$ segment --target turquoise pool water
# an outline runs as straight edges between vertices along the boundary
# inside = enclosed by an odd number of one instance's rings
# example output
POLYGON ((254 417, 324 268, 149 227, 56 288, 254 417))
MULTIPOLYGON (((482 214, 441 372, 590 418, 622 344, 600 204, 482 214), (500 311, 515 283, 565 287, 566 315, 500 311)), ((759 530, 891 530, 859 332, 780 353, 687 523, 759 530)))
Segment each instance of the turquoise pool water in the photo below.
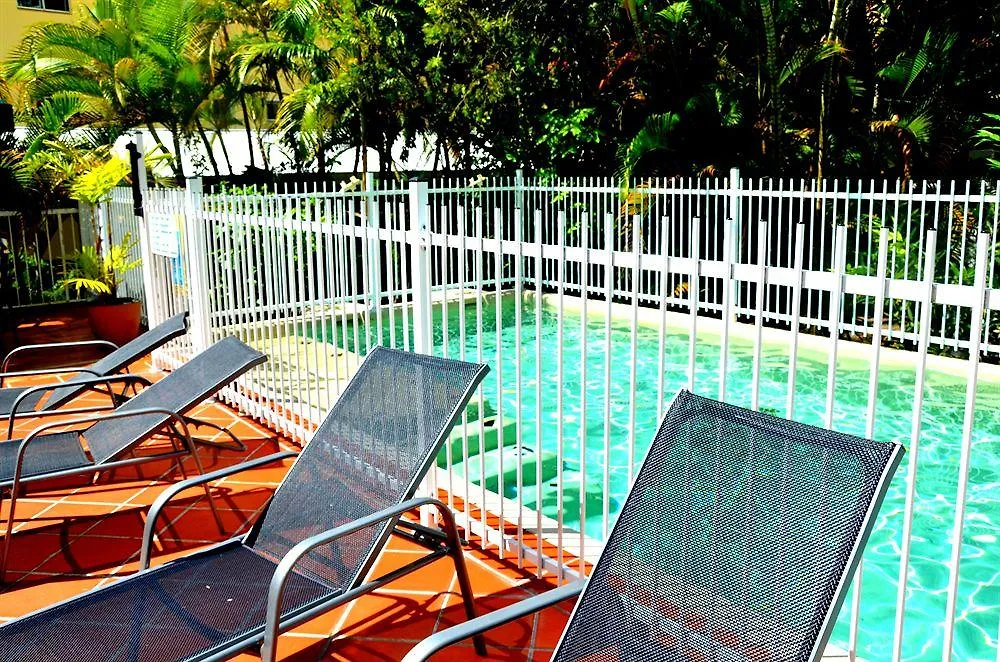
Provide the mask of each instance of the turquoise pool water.
MULTIPOLYGON (((904 644, 905 660, 940 660, 959 450, 965 394, 965 379, 929 370, 925 393, 904 644)), ((435 351, 476 360, 480 353, 493 370, 484 384, 484 396, 492 403, 501 402, 504 419, 513 419, 516 405, 516 364, 521 361, 522 439, 533 445, 537 431, 536 402, 541 401, 542 449, 557 449, 557 314, 544 309, 540 327, 536 324, 533 304, 524 306, 520 330, 515 324, 515 301, 505 297, 501 306, 501 331, 496 332, 496 307, 490 300, 482 305, 481 333, 477 334, 476 304, 465 304, 465 335, 461 335, 459 304, 449 304, 446 336, 441 309, 435 309, 435 351), (535 380, 537 342, 542 342, 542 384, 535 380), (497 384, 496 344, 500 343, 502 384, 497 384), (515 351, 519 335, 522 354, 515 351)), ((565 471, 579 470, 581 431, 586 430, 587 480, 601 484, 604 460, 605 356, 611 351, 611 513, 627 492, 630 437, 631 332, 627 321, 613 320, 610 339, 600 318, 590 318, 586 325, 586 412, 580 411, 582 322, 579 314, 566 313, 563 318, 563 454, 565 471)), ((954 651, 954 660, 995 660, 1000 609, 1000 565, 997 541, 1000 518, 1000 383, 980 381, 978 392, 954 651)), ((905 460, 892 486, 865 554, 859 655, 872 662, 890 659, 906 473, 905 460)), ((635 461, 640 462, 658 423, 659 330, 640 326, 636 359, 635 461)), ((880 369, 876 438, 909 444, 915 377, 913 368, 885 361, 880 369)), ((864 435, 869 372, 865 361, 838 360, 834 428, 846 432, 864 435)), ((795 419, 820 426, 824 419, 827 376, 827 354, 800 349, 797 377, 795 419)), ((785 414, 789 348, 781 341, 764 347, 760 383, 761 407, 785 414)), ((749 407, 751 399, 752 343, 731 338, 727 381, 728 401, 749 407)), ((665 385, 666 397, 687 384, 688 333, 670 329, 666 338, 665 385)), ((719 370, 719 338, 698 335, 696 393, 717 397, 719 370)), ((587 534, 603 538, 602 510, 588 501, 587 534)), ((843 609, 832 642, 846 649, 850 602, 843 609)), ((563 510, 566 526, 580 527, 578 501, 563 510)), ((355 348, 353 331, 347 333, 347 349, 365 351, 364 332, 355 348)), ((343 345, 344 333, 329 325, 328 341, 343 345)), ((402 343, 402 321, 396 316, 396 340, 402 343)), ((382 342, 389 344, 391 330, 386 322, 382 342)))

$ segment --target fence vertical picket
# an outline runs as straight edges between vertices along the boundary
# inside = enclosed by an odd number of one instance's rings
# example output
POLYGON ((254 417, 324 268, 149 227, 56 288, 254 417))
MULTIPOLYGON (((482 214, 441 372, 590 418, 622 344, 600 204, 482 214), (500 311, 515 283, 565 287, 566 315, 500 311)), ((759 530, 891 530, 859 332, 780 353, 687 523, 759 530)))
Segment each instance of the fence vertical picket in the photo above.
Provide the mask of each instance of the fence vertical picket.
POLYGON ((952 542, 946 600, 946 609, 942 658, 943 662, 947 662, 952 659, 955 620, 958 598, 964 524, 972 450, 972 439, 981 348, 981 334, 984 310, 986 283, 986 262, 990 247, 988 233, 982 232, 977 237, 974 273, 974 297, 970 313, 970 342, 960 454, 958 472, 958 481, 952 532, 952 542))
POLYGON ((751 395, 751 409, 759 410, 760 378, 763 347, 763 321, 765 305, 765 296, 767 284, 767 250, 769 239, 769 222, 762 219, 757 222, 757 274, 754 319, 754 344, 752 364, 751 395))
POLYGON ((800 318, 801 314, 804 255, 806 247, 805 238, 806 226, 804 220, 800 219, 795 228, 794 260, 794 282, 791 293, 791 311, 792 315, 789 354, 789 364, 786 401, 786 416, 790 419, 794 419, 795 390, 796 386, 798 347, 798 338, 800 330, 800 318))
MULTIPOLYGON (((872 328, 871 351, 868 391, 868 402, 866 414, 866 436, 870 438, 874 437, 876 413, 878 398, 879 374, 882 333, 882 319, 885 301, 887 278, 887 255, 890 236, 888 231, 880 231, 879 236, 876 270, 877 288, 875 298, 872 328)), ((859 630, 863 572, 863 559, 860 559, 855 571, 852 583, 852 595, 848 645, 848 653, 852 661, 856 658, 859 630)))
POLYGON ((827 386, 826 403, 824 423, 825 427, 832 429, 834 415, 840 322, 842 317, 844 282, 844 272, 847 244, 847 228, 843 225, 837 225, 834 236, 833 259, 833 267, 834 281, 833 289, 830 293, 829 312, 830 344, 827 371, 827 386))
POLYGON ((921 302, 919 338, 917 351, 915 388, 908 457, 903 528, 900 549, 900 565, 897 590, 892 657, 893 662, 899 662, 902 658, 904 635, 906 594, 912 533, 912 525, 916 494, 916 487, 927 358, 932 321, 937 233, 936 227, 932 226, 927 231, 924 247, 923 290, 921 302))
POLYGON ((690 242, 689 255, 691 262, 688 289, 689 325, 688 378, 688 390, 694 393, 696 377, 696 346, 699 299, 700 273, 700 218, 695 217, 690 220, 690 242))

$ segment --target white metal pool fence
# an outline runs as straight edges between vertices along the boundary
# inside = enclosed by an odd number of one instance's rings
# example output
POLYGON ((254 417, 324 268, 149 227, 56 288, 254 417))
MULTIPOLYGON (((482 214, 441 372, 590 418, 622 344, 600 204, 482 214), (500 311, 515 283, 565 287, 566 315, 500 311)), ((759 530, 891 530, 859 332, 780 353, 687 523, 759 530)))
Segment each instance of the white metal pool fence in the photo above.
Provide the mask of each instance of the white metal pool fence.
MULTIPOLYGON (((133 216, 130 191, 117 188, 108 209, 112 236, 128 231, 142 234, 144 300, 150 325, 183 308, 191 311, 192 333, 158 356, 168 366, 224 335, 236 334, 273 358, 225 392, 228 399, 277 430, 304 441, 354 369, 354 354, 337 354, 332 345, 361 354, 374 342, 491 363, 499 419, 515 421, 518 459, 524 446, 541 447, 541 439, 521 439, 523 408, 534 407, 541 421, 542 385, 556 402, 557 474, 553 487, 558 504, 569 488, 563 465, 576 466, 581 484, 593 473, 603 476, 603 529, 614 517, 609 487, 611 427, 604 425, 602 454, 565 455, 562 424, 565 398, 572 396, 587 411, 587 347, 611 341, 612 317, 623 311, 630 326, 631 377, 619 404, 628 408, 633 432, 637 398, 655 398, 661 415, 670 396, 664 389, 665 343, 667 319, 683 319, 688 331, 687 384, 698 389, 699 324, 719 333, 717 397, 726 401, 731 334, 748 331, 753 344, 752 406, 759 407, 764 328, 771 326, 789 330, 786 416, 795 416, 797 358, 803 334, 819 335, 828 355, 825 424, 833 424, 838 353, 849 340, 865 343, 869 376, 865 429, 871 437, 877 418, 880 348, 889 341, 911 350, 916 382, 908 458, 892 657, 902 659, 908 583, 924 390, 929 350, 968 355, 960 460, 951 539, 940 543, 950 559, 942 659, 951 659, 980 358, 1000 355, 1000 250, 997 245, 999 188, 985 183, 814 182, 782 180, 748 181, 735 172, 723 180, 645 180, 624 188, 607 179, 443 179, 401 186, 369 180, 357 191, 283 188, 210 195, 193 179, 186 190, 148 190, 144 223, 133 216), (504 348, 499 340, 484 350, 483 333, 502 334, 504 307, 483 308, 483 300, 499 289, 513 293, 515 329, 541 320, 545 291, 559 319, 555 345, 515 342, 515 356, 533 350, 535 375, 502 369, 504 348), (637 393, 636 363, 639 318, 659 325, 659 381, 656 393, 637 393), (179 258, 151 254, 145 223, 178 229, 179 258), (564 345, 564 306, 572 299, 581 310, 578 345, 564 345), (574 361, 585 374, 581 385, 567 396, 563 368, 574 361), (586 326, 587 315, 604 317, 604 334, 586 326), (476 340, 470 345, 440 341, 456 333, 476 340), (542 376, 543 355, 555 368, 542 376)), ((538 490, 533 503, 543 503, 541 467, 505 467, 499 453, 498 484, 491 491, 455 471, 451 458, 428 487, 445 489, 468 526, 520 559, 542 559, 561 574, 579 573, 595 542, 582 532, 525 505, 524 490, 538 490), (546 555, 541 538, 554 545, 546 555)), ((855 651, 863 589, 855 580, 849 646, 855 651)), ((607 419, 612 405, 611 351, 606 351, 602 405, 607 419)), ((628 476, 638 460, 631 434, 628 476)), ((579 498, 580 522, 586 521, 587 498, 579 498)))

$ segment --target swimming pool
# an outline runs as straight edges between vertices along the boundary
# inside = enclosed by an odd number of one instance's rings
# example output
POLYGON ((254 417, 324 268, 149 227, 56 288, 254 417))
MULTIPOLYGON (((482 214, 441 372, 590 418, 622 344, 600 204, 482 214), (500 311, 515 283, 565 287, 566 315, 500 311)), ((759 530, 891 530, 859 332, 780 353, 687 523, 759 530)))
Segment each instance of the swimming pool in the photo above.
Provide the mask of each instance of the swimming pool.
MULTIPOLYGON (((965 391, 965 378, 930 369, 927 374, 913 532, 904 650, 905 660, 940 660, 953 513, 965 391)), ((520 340, 521 439, 533 444, 538 427, 536 407, 540 399, 542 450, 555 450, 558 445, 556 393, 558 316, 551 307, 544 308, 540 326, 536 324, 533 304, 524 304, 520 329, 515 324, 515 300, 502 297, 500 334, 496 333, 496 308, 493 300, 465 304, 463 336, 458 303, 448 305, 447 335, 441 307, 435 307, 434 338, 436 352, 476 360, 480 354, 494 370, 482 387, 486 400, 501 404, 504 419, 513 418, 517 402, 515 376, 520 340), (542 384, 536 381, 537 342, 542 342, 542 384), (502 384, 497 384, 497 343, 500 347, 502 384)), ((586 431, 587 480, 601 484, 604 463, 605 357, 611 347, 611 403, 610 489, 613 509, 627 493, 630 435, 631 332, 627 321, 613 319, 610 339, 599 316, 586 322, 586 412, 581 411, 583 326, 580 314, 566 312, 562 324, 563 457, 565 471, 579 470, 581 432, 586 431)), ((954 648, 955 660, 995 660, 1000 609, 1000 565, 997 553, 997 527, 1000 522, 1000 383, 980 380, 976 414, 954 648)), ((889 659, 892 640, 906 472, 905 460, 889 492, 865 554, 859 655, 872 662, 889 659)), ((636 356, 635 461, 640 462, 658 423, 659 328, 640 324, 636 356)), ((879 374, 879 400, 875 438, 909 444, 915 374, 903 361, 883 360, 879 374)), ((866 361, 843 356, 838 360, 834 428, 864 436, 869 373, 866 361)), ((797 374, 795 419, 822 426, 826 406, 827 354, 800 347, 797 374)), ((788 345, 784 340, 764 343, 760 381, 760 407, 784 415, 788 372, 788 345)), ((734 404, 750 406, 753 343, 731 336, 727 380, 727 399, 734 404)), ((667 396, 687 385, 688 333, 684 329, 667 328, 664 387, 667 396)), ((696 392, 711 397, 718 396, 719 338, 698 333, 696 392)), ((326 340, 362 352, 366 350, 363 332, 360 347, 354 347, 354 335, 328 324, 326 340)), ((588 503, 586 532, 603 538, 603 515, 588 503)), ((832 642, 846 649, 850 602, 843 609, 832 642)), ((564 525, 579 527, 579 508, 565 502, 564 525)), ((394 323, 397 342, 404 336, 399 315, 394 323)), ((392 332, 385 317, 382 342, 388 343, 392 332)))

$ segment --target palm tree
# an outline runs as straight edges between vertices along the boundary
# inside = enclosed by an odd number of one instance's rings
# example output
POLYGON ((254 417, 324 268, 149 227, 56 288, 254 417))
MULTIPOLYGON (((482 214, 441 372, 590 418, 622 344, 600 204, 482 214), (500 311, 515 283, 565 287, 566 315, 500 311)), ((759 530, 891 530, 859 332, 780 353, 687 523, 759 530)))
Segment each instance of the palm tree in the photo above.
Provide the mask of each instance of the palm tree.
POLYGON ((122 132, 137 127, 146 127, 164 156, 169 154, 157 127, 168 130, 173 149, 172 161, 175 177, 183 178, 182 140, 196 131, 198 110, 209 94, 211 75, 210 48, 223 16, 198 0, 97 0, 93 6, 84 6, 76 22, 67 24, 43 23, 31 29, 13 51, 4 68, 9 82, 22 87, 27 103, 37 105, 56 94, 72 94, 89 110, 85 125, 122 132))
POLYGON ((419 32, 419 9, 414 2, 380 2, 317 0, 292 0, 274 21, 274 33, 271 38, 249 41, 238 48, 234 62, 242 80, 267 77, 276 69, 282 73, 292 89, 282 97, 274 129, 284 135, 292 137, 306 153, 314 156, 320 165, 335 135, 350 135, 350 145, 360 150, 362 171, 368 172, 368 150, 373 149, 380 155, 380 166, 385 172, 391 163, 391 147, 408 124, 407 113, 415 108, 415 99, 420 95, 415 83, 419 60, 419 44, 413 43, 419 32))

